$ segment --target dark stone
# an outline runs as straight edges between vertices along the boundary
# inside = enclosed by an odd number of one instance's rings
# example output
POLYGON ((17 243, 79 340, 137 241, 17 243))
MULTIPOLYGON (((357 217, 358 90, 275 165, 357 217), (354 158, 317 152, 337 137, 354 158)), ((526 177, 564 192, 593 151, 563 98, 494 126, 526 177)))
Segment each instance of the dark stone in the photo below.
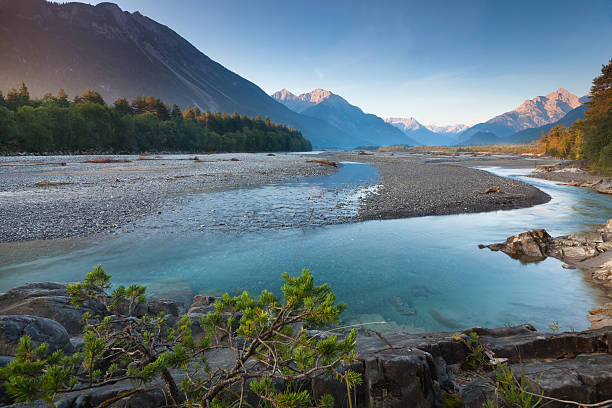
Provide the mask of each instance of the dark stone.
POLYGON ((41 283, 29 283, 23 286, 14 288, 0 295, 0 315, 26 315, 44 317, 54 320, 64 326, 70 334, 79 334, 84 326, 82 315, 89 311, 92 315, 105 314, 104 306, 100 303, 88 300, 81 309, 72 305, 68 296, 65 283, 43 282, 41 283))
POLYGON ((47 343, 51 352, 59 350, 69 353, 73 352, 74 348, 70 342, 70 338, 65 328, 60 324, 55 321, 42 317, 23 315, 11 315, 7 316, 0 316, 0 355, 14 355, 21 336, 27 335, 31 338, 33 345, 37 346, 43 343, 47 343))

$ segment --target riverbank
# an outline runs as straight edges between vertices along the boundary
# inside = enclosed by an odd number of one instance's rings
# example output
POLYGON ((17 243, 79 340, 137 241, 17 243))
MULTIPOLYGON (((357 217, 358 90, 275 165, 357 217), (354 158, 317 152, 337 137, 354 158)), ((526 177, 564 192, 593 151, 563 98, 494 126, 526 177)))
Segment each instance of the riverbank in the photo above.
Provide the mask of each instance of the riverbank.
POLYGON ((550 196, 535 187, 521 181, 497 176, 485 171, 472 168, 470 166, 499 165, 502 160, 506 162, 511 160, 517 167, 525 166, 525 162, 511 156, 487 157, 477 161, 475 155, 449 156, 433 156, 429 154, 389 153, 360 154, 356 152, 334 153, 339 160, 356 161, 372 165, 379 170, 381 187, 363 200, 360 216, 361 220, 390 219, 434 215, 443 215, 481 212, 522 208, 544 203, 550 201, 550 196))
MULTIPOLYGON (((214 220, 197 224, 241 230, 264 226, 323 225, 366 220, 477 212, 525 207, 546 202, 550 199, 545 193, 525 183, 500 177, 469 167, 477 163, 484 165, 510 160, 519 167, 527 165, 511 156, 497 157, 480 157, 472 154, 459 156, 377 153, 371 156, 360 155, 356 152, 326 152, 319 155, 275 154, 216 154, 197 157, 184 155, 148 156, 17 156, 0 158, 0 216, 4 224, 0 234, 0 242, 15 242, 77 237, 121 231, 143 217, 181 207, 185 200, 179 199, 173 205, 171 200, 188 196, 193 193, 221 191, 333 174, 338 169, 327 159, 356 161, 372 165, 379 170, 381 187, 373 190, 362 201, 359 216, 347 215, 340 210, 337 217, 322 203, 316 212, 316 223, 308 213, 298 222, 292 222, 289 212, 279 221, 245 217, 236 205, 215 215, 214 220), (489 187, 495 192, 484 194, 489 187), (249 224, 242 226, 242 219, 249 224)), ((333 207, 342 207, 345 203, 334 203, 333 207)), ((321 203, 325 197, 316 197, 321 203)))
POLYGON ((157 213, 164 202, 173 197, 190 193, 217 191, 272 183, 301 178, 328 175, 338 171, 336 167, 313 162, 309 155, 279 154, 272 155, 236 153, 193 156, 182 155, 162 156, 88 156, 0 157, 0 218, 4 224, 0 231, 0 242, 10 242, 75 237, 117 231, 145 215, 157 213))
POLYGON ((560 182, 572 186, 590 188, 600 193, 612 195, 612 178, 587 172, 574 162, 566 162, 558 164, 538 166, 530 176, 531 177, 560 182))
MULTIPOLYGON (((499 364, 512 370, 516 379, 531 384, 529 390, 543 396, 547 407, 565 407, 567 401, 576 401, 575 405, 598 404, 612 398, 610 378, 612 327, 576 332, 538 332, 530 323, 510 327, 490 328, 475 327, 452 331, 411 334, 399 332, 376 332, 362 326, 356 341, 356 358, 347 363, 350 369, 360 374, 363 381, 356 386, 353 393, 356 407, 458 407, 481 408, 486 400, 497 400, 494 365, 499 371, 499 364)), ((69 355, 84 349, 82 331, 85 323, 80 317, 85 313, 109 314, 101 304, 93 299, 80 308, 70 303, 65 283, 39 282, 14 288, 0 295, 0 367, 13 360, 20 336, 27 333, 35 346, 45 341, 51 351, 60 350, 69 355)), ((132 381, 122 380, 104 385, 61 393, 54 399, 66 408, 86 406, 139 407, 168 407, 165 384, 156 379, 144 387, 135 389, 132 381)), ((154 298, 136 308, 132 321, 137 321, 145 314, 156 315, 163 311, 168 325, 175 327, 180 318, 186 315, 196 337, 202 334, 198 321, 215 310, 213 302, 220 298, 198 294, 184 303, 170 297, 154 298)), ((311 379, 312 392, 316 395, 327 393, 334 397, 336 407, 342 407, 346 397, 346 385, 333 376, 321 376, 311 379)), ((233 354, 211 350, 208 355, 212 367, 230 367, 235 362, 233 354)), ((44 407, 49 405, 40 401, 11 405, 12 399, 0 389, 0 405, 14 407, 44 407)), ((178 383, 186 373, 176 368, 169 373, 178 383)), ((326 336, 328 331, 310 331, 313 336, 326 336)), ((342 335, 342 331, 334 331, 334 335, 342 335)), ((166 288, 166 296, 173 288, 166 288)))

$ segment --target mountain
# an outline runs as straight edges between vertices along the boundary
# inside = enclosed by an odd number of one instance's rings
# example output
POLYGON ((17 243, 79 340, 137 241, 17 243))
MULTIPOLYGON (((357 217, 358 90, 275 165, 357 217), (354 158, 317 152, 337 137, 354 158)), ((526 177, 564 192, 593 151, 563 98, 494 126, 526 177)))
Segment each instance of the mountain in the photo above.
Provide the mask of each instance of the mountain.
POLYGON ((493 133, 484 131, 479 131, 474 134, 468 139, 458 145, 469 146, 486 145, 490 145, 504 143, 503 139, 500 138, 493 133))
POLYGON ((457 134, 468 128, 466 125, 454 125, 446 126, 426 125, 420 124, 415 118, 411 117, 409 118, 387 118, 385 121, 402 130, 407 135, 422 145, 451 145, 456 143, 457 139, 457 134))
POLYGON ((468 126, 463 124, 458 124, 454 125, 439 126, 435 125, 425 125, 425 127, 435 133, 442 135, 457 135, 464 131, 468 129, 468 126))
POLYGON ((570 111, 582 105, 578 97, 564 89, 561 88, 545 96, 539 96, 531 100, 527 100, 516 109, 495 117, 486 122, 475 125, 460 134, 459 140, 462 144, 475 134, 479 132, 488 132, 493 133, 498 137, 503 138, 525 129, 538 127, 558 121, 570 111))
POLYGON ((375 115, 364 113, 359 107, 352 105, 342 97, 327 90, 319 89, 298 96, 284 89, 273 94, 273 98, 298 113, 325 121, 331 125, 342 130, 350 135, 363 141, 362 145, 384 145, 401 144, 416 145, 416 141, 405 135, 402 131, 387 123, 381 118, 375 115))
POLYGON ((576 121, 585 119, 585 112, 587 108, 585 105, 581 105, 570 111, 559 120, 553 123, 535 128, 526 129, 516 133, 507 138, 506 143, 529 143, 538 140, 542 135, 542 133, 548 133, 551 128, 557 125, 571 126, 576 121))
POLYGON ((132 98, 137 95, 152 95, 184 109, 189 105, 211 110, 231 113, 236 112, 251 116, 260 115, 301 130, 315 147, 352 147, 363 142, 322 120, 300 115, 271 98, 259 87, 212 60, 171 29, 137 12, 131 13, 123 11, 113 3, 101 3, 95 6, 81 3, 50 3, 43 0, 0 0, 0 89, 6 90, 24 81, 33 96, 41 96, 46 92, 64 88, 71 97, 80 94, 87 89, 94 89, 101 93, 107 103, 111 103, 118 97, 132 98))

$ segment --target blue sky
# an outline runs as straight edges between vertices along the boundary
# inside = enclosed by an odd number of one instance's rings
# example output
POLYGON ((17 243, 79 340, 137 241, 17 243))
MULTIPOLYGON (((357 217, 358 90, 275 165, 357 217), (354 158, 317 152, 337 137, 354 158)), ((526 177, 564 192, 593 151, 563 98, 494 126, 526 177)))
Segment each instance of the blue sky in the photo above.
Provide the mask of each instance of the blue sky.
POLYGON ((258 0, 237 1, 183 0, 172 2, 165 0, 116 0, 123 10, 138 11, 173 29, 210 57, 271 93, 284 87, 299 94, 320 87, 341 95, 365 111, 382 116, 413 116, 425 124, 477 123, 514 108, 525 100, 563 87, 580 96, 587 94, 592 79, 612 56, 612 0, 450 1, 378 1, 258 0))

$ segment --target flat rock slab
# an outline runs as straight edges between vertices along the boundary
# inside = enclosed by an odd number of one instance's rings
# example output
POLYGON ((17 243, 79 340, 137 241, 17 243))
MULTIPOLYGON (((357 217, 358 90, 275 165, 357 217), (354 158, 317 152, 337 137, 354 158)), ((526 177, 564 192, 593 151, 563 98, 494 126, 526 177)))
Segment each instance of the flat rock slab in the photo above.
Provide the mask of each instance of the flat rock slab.
MULTIPOLYGON (((565 401, 572 401, 585 404, 596 403, 612 399, 612 354, 598 354, 596 355, 580 356, 574 359, 552 361, 512 366, 515 378, 521 379, 521 372, 534 391, 539 392, 546 396, 565 401)), ((466 408, 480 408, 487 399, 493 400, 494 392, 484 379, 478 379, 464 388, 461 393, 462 399, 466 408)), ((561 407, 576 406, 563 402, 543 399, 543 406, 550 407, 561 407)))

